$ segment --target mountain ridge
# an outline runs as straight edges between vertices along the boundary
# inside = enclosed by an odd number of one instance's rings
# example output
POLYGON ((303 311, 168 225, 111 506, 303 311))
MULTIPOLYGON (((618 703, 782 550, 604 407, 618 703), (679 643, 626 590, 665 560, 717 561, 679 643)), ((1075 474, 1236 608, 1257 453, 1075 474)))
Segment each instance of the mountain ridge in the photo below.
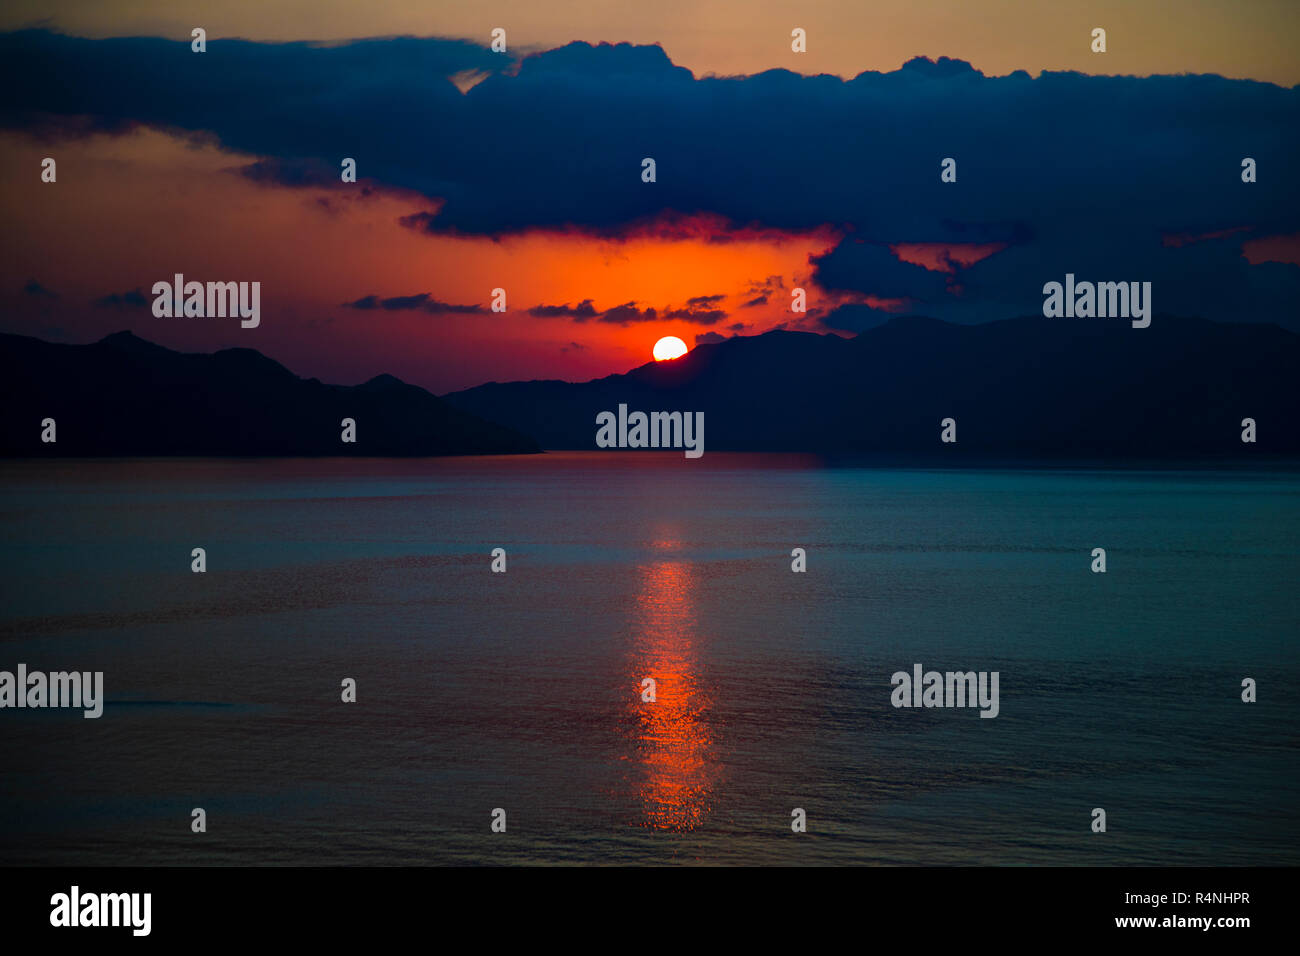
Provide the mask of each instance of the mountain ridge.
POLYGON ((228 348, 209 353, 183 353, 160 346, 125 330, 84 345, 61 344, 9 333, 0 334, 0 457, 164 455, 276 456, 423 456, 538 453, 541 449, 529 436, 453 407, 422 388, 382 374, 359 386, 332 385, 299 377, 277 361, 252 348, 228 348), (56 442, 42 442, 42 422, 49 417, 56 421, 56 442), (342 442, 344 417, 356 422, 356 443, 342 442))
POLYGON ((596 413, 617 410, 706 412, 706 450, 779 451, 884 455, 937 463, 971 464, 992 459, 1097 460, 1237 459, 1300 456, 1300 335, 1273 323, 1220 323, 1195 317, 1155 316, 1149 329, 1131 329, 1127 322, 1020 317, 967 326, 919 315, 893 318, 853 336, 780 329, 701 344, 677 360, 649 363, 583 383, 551 379, 485 383, 440 397, 385 372, 350 387, 303 378, 254 348, 228 348, 209 353, 178 353, 124 330, 82 346, 0 333, 0 455, 413 455, 534 453, 542 449, 595 449, 596 413), (58 421, 58 443, 41 443, 39 423, 48 416, 58 421), (341 419, 357 420, 357 444, 340 442, 341 419), (956 419, 958 442, 940 443, 940 422, 956 419), (1257 443, 1241 442, 1243 418, 1257 420, 1257 443))
POLYGON ((923 456, 959 463, 987 458, 1102 459, 1300 456, 1295 414, 1300 406, 1295 369, 1300 369, 1300 336, 1273 323, 1219 323, 1200 318, 1157 315, 1148 329, 1134 329, 1124 320, 1019 317, 978 324, 958 324, 923 316, 896 317, 851 337, 783 330, 700 345, 681 358, 582 383, 542 382, 489 383, 442 396, 447 402, 531 433, 545 449, 594 448, 595 414, 627 404, 629 411, 704 411, 706 416, 706 448, 717 450, 869 453, 923 456), (940 443, 940 421, 957 419, 957 443, 940 443), (1241 443, 1242 418, 1259 422, 1256 444, 1241 443))

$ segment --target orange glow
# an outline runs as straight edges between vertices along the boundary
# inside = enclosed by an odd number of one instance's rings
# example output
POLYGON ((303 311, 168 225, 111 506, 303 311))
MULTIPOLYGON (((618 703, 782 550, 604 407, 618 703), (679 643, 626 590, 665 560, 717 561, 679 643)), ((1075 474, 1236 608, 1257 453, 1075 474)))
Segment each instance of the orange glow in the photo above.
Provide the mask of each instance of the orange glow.
POLYGON ((665 336, 657 341, 653 350, 653 355, 656 361, 664 361, 678 358, 686 354, 688 350, 683 340, 675 336, 665 336))
MULTIPOLYGON (((694 566, 686 561, 662 561, 643 567, 644 583, 636 601, 644 622, 639 632, 629 685, 639 689, 642 678, 649 676, 657 682, 656 701, 650 704, 635 696, 636 745, 644 773, 639 790, 645 814, 639 825, 654 829, 685 831, 699 827, 710 812, 716 765, 712 752, 714 743, 708 717, 712 704, 700 679, 694 645, 695 625, 692 599, 694 566)), ((658 546, 671 550, 673 543, 665 541, 658 546)))
POLYGON ((1162 235, 1161 244, 1166 247, 1178 248, 1192 243, 1229 237, 1236 234, 1250 230, 1250 226, 1239 226, 1205 233, 1175 233, 1162 235))
POLYGON ((15 133, 0 133, 0 205, 12 214, 11 231, 25 237, 0 263, 0 308, 14 318, 6 331, 38 335, 57 325, 69 341, 90 341, 124 328, 168 348, 204 352, 235 345, 258 349, 300 375, 353 384, 384 371, 439 393, 489 382, 553 377, 579 382, 645 365, 647 343, 674 332, 690 347, 698 334, 754 335, 790 321, 791 288, 808 288, 809 323, 847 298, 815 287, 810 259, 833 247, 841 235, 829 226, 798 233, 730 228, 727 242, 713 241, 723 225, 709 216, 667 217, 617 239, 544 231, 494 238, 429 234, 400 224, 405 217, 440 206, 436 200, 388 189, 276 188, 250 181, 236 171, 257 159, 142 127, 122 136, 93 136, 60 144, 60 165, 79 170, 61 189, 28 191, 21 177, 50 151, 47 143, 15 133), (200 280, 229 275, 262 281, 265 321, 247 331, 221 322, 180 322, 153 317, 149 309, 94 308, 91 300, 136 289, 147 295, 153 283, 179 271, 200 280), (359 310, 345 305, 371 295, 381 298, 422 295, 472 311, 434 313, 420 308, 359 310), (29 278, 55 289, 60 298, 37 301, 21 292, 29 278), (492 289, 509 288, 507 312, 491 312, 492 289), (65 266, 52 276, 49 264, 56 248, 65 266))
POLYGON ((1008 247, 1006 242, 988 243, 900 243, 889 246, 892 253, 902 261, 921 266, 930 271, 955 273, 957 267, 967 267, 1008 247))
POLYGON ((1280 262, 1300 265, 1300 233, 1265 237, 1246 241, 1242 246, 1242 254, 1252 266, 1262 262, 1280 262))

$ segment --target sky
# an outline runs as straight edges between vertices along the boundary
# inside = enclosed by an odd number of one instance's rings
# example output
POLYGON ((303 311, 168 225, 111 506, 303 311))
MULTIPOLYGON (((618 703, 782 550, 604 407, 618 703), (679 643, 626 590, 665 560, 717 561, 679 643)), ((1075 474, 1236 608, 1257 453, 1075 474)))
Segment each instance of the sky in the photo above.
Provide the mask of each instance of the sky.
POLYGON ((849 335, 906 313, 971 323, 1041 312, 1043 284, 1071 274, 1098 281, 1152 281, 1155 312, 1295 325, 1300 284, 1300 54, 1300 3, 772 3, 337 3, 13 2, 0 13, 0 209, 6 221, 0 265, 0 330, 68 342, 89 342, 122 328, 179 350, 255 347, 300 374, 351 385, 384 371, 441 393, 493 380, 600 377, 646 363, 659 336, 678 335, 689 345, 781 327, 849 335), (155 318, 151 286, 178 273, 200 281, 260 281, 263 319, 255 330, 223 318, 155 318), (191 27, 208 30, 207 52, 191 52, 191 27), (356 159, 358 182, 339 181, 342 158, 356 159), (791 51, 792 28, 807 30, 807 54, 791 51), (1093 27, 1106 28, 1107 52, 1091 52, 1093 27), (488 49, 494 27, 506 29, 506 53, 488 49), (806 290, 808 313, 791 312, 793 289, 806 290), (40 181, 44 158, 57 160, 57 182, 40 181), (942 159, 956 159, 957 182, 941 181, 942 159), (1257 181, 1242 182, 1243 158, 1255 159, 1257 181), (506 312, 489 309, 496 288, 506 291, 506 312), (644 158, 656 160, 655 182, 642 181, 644 158))

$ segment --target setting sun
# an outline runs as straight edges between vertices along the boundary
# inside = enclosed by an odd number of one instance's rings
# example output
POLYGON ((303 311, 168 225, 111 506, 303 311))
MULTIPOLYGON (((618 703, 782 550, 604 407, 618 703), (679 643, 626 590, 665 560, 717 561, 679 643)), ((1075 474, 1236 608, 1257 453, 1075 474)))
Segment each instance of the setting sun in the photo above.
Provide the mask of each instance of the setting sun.
POLYGON ((656 361, 662 361, 678 358, 687 353, 688 349, 683 340, 675 336, 666 336, 657 341, 653 350, 653 354, 656 361))

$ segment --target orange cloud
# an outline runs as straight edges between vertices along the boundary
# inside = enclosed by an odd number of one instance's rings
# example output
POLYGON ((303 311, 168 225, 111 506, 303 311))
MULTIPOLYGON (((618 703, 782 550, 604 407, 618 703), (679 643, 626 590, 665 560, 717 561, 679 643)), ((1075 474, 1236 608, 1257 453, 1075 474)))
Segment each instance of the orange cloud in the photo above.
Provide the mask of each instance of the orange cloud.
POLYGON ((1245 241, 1242 246, 1242 253, 1252 266, 1264 262, 1276 262, 1300 265, 1300 233, 1265 237, 1245 241))
POLYGON ((1162 235, 1161 244, 1166 247, 1178 248, 1187 245, 1203 241, 1225 238, 1238 233, 1251 230, 1251 226, 1238 226, 1205 233, 1172 233, 1162 235))
POLYGON ((889 246, 892 253, 901 260, 933 271, 954 274, 958 267, 967 267, 1007 248, 1007 242, 959 244, 949 243, 900 243, 889 246))

